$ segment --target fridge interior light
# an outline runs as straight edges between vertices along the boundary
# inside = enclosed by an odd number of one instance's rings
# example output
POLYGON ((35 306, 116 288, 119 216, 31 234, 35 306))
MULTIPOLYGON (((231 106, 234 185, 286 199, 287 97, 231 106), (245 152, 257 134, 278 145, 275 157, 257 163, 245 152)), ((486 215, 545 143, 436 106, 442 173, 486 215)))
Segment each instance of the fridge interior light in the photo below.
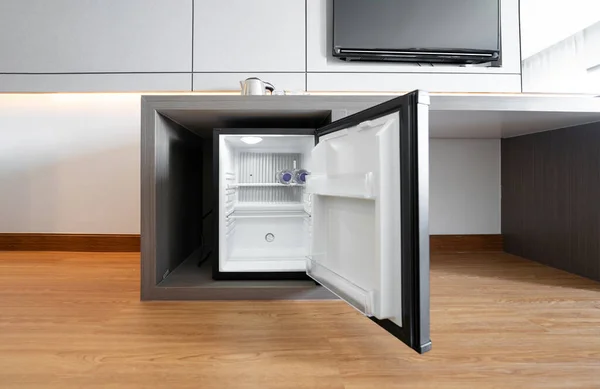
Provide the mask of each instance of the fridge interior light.
POLYGON ((240 140, 245 143, 251 145, 259 143, 263 140, 261 137, 249 136, 247 137, 242 137, 240 140))

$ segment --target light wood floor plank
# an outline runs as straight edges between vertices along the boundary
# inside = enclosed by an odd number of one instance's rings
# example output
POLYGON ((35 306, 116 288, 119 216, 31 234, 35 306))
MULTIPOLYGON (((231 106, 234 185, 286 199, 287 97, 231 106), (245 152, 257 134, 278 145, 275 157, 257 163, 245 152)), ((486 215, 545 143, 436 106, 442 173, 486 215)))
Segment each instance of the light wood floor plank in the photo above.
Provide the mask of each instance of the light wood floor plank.
POLYGON ((431 260, 432 352, 419 356, 341 301, 299 302, 139 302, 139 254, 121 253, 0 252, 0 388, 153 388, 330 388, 334 389, 413 388, 600 388, 600 284, 503 253, 437 255, 431 260))

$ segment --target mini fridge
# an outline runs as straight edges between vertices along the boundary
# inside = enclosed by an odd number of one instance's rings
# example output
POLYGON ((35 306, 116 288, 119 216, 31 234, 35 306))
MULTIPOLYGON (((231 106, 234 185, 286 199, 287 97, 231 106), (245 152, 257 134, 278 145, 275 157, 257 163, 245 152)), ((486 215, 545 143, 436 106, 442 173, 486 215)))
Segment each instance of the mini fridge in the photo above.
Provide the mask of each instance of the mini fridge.
POLYGON ((214 130, 214 150, 215 230, 213 278, 220 280, 261 279, 288 279, 308 276, 420 352, 427 351, 430 346, 429 331, 429 288, 428 176, 429 169, 428 94, 416 91, 317 128, 307 129, 222 128, 214 130))

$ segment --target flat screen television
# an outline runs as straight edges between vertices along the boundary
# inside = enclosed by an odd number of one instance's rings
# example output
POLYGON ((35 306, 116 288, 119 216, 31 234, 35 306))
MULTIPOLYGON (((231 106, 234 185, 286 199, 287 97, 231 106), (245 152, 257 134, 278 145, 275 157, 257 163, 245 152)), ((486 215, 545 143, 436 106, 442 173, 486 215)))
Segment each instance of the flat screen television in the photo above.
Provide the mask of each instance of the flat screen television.
POLYGON ((394 61, 471 64, 497 61, 500 55, 500 0, 333 0, 333 56, 346 60, 394 61))

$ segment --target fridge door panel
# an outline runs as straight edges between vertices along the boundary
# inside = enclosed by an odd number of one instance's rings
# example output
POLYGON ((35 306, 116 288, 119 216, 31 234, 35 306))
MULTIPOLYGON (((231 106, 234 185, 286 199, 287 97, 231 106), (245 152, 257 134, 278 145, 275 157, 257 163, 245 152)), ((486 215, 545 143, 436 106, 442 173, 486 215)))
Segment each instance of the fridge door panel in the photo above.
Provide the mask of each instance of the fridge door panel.
POLYGON ((313 232, 312 255, 308 262, 307 271, 309 275, 330 289, 366 315, 384 319, 389 318, 401 324, 401 291, 395 275, 399 274, 400 240, 399 200, 400 196, 399 123, 398 112, 321 137, 319 143, 313 150, 313 168, 307 182, 307 192, 313 194, 313 232))
POLYGON ((333 123, 317 131, 319 141, 312 153, 312 170, 305 188, 313 197, 313 227, 311 255, 307 260, 307 274, 417 351, 424 352, 430 348, 429 329, 429 283, 428 184, 428 96, 422 92, 413 92, 333 123))

